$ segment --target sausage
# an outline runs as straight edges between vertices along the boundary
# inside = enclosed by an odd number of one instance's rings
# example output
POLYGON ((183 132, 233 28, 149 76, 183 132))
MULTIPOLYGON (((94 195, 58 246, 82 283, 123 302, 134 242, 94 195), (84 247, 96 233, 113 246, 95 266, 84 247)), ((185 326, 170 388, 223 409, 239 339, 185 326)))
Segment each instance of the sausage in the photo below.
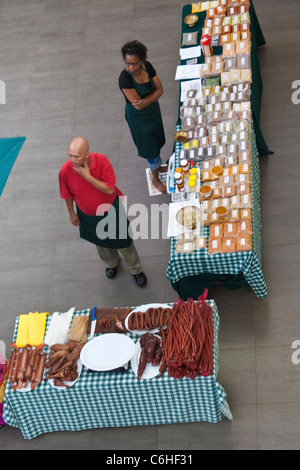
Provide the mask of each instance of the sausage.
POLYGON ((16 382, 18 366, 20 357, 20 351, 18 348, 16 351, 15 349, 14 361, 12 365, 12 368, 10 380, 12 384, 16 382))
POLYGON ((22 350, 20 361, 18 369, 20 371, 25 372, 27 368, 28 359, 30 350, 31 350, 31 347, 28 343, 22 350))
POLYGON ((41 383, 43 376, 45 365, 46 359, 46 355, 45 353, 41 351, 38 355, 39 360, 38 365, 36 372, 35 379, 34 381, 37 385, 41 383))
POLYGON ((15 349, 14 349, 11 355, 11 356, 10 360, 7 374, 7 378, 11 381, 11 379, 13 368, 14 363, 17 352, 15 349))
POLYGON ((25 373, 25 378, 27 379, 31 379, 32 369, 34 362, 36 351, 36 349, 31 349, 30 353, 29 354, 28 362, 27 367, 25 373))

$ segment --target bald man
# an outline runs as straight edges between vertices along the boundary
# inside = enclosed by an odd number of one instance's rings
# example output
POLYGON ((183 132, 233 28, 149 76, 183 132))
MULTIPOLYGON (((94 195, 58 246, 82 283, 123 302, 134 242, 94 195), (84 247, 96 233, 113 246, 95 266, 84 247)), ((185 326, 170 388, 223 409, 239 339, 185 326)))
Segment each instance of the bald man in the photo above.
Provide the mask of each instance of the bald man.
POLYGON ((102 154, 90 152, 88 139, 81 137, 77 137, 69 144, 69 160, 62 166, 59 175, 60 196, 66 201, 71 223, 79 228, 80 237, 96 245, 99 256, 106 265, 106 276, 110 279, 115 278, 120 260, 122 255, 129 270, 133 276, 138 286, 142 287, 146 285, 147 279, 141 268, 141 263, 133 241, 129 233, 129 222, 120 198, 122 194, 116 185, 116 177, 112 166, 107 157, 102 154))

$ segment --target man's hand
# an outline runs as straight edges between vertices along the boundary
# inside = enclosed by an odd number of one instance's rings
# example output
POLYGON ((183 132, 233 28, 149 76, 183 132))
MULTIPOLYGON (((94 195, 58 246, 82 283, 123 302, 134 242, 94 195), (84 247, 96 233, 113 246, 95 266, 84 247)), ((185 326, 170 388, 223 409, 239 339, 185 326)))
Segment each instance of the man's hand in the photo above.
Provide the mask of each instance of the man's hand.
POLYGON ((77 172, 78 173, 86 180, 88 180, 91 175, 90 174, 89 166, 88 165, 88 164, 86 160, 82 166, 74 166, 74 168, 77 172))
POLYGON ((71 223, 75 226, 79 226, 80 225, 80 221, 78 216, 75 212, 71 214, 70 215, 70 219, 71 223))

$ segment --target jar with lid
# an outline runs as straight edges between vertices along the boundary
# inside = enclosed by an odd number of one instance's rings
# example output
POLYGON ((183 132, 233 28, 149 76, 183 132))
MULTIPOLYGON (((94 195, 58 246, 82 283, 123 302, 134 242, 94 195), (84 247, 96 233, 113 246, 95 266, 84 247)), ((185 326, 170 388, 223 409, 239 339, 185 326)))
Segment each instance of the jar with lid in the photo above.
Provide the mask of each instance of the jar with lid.
POLYGON ((179 191, 182 192, 185 190, 185 185, 183 177, 181 173, 179 172, 175 172, 174 178, 176 183, 176 185, 179 191))
POLYGON ((190 171, 188 161, 186 159, 182 159, 184 160, 181 160, 180 165, 182 169, 184 176, 184 177, 188 177, 190 175, 190 171))
POLYGON ((190 180, 188 184, 189 190, 189 192, 196 192, 196 182, 192 180, 190 180))

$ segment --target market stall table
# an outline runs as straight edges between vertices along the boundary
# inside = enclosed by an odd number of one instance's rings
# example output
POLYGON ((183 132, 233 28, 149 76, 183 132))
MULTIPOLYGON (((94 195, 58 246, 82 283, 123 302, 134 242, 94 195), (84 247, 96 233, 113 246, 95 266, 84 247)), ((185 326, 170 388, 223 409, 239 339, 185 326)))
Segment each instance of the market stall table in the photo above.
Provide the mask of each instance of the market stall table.
MULTIPOLYGON (((171 252, 166 274, 173 287, 184 301, 190 297, 197 299, 203 292, 205 288, 209 288, 215 283, 221 283, 230 289, 236 289, 242 286, 250 286, 259 298, 263 298, 268 295, 268 291, 262 270, 261 219, 260 194, 260 179, 259 156, 271 153, 264 140, 260 127, 260 109, 262 89, 262 81, 257 53, 257 48, 266 44, 251 0, 250 6, 251 50, 251 68, 252 72, 251 99, 252 122, 251 131, 251 188, 252 210, 252 251, 242 251, 230 253, 224 253, 208 254, 208 248, 195 249, 193 253, 176 253, 177 237, 171 237, 171 252)), ((197 32, 199 41, 206 16, 206 11, 197 13, 198 21, 192 27, 184 23, 184 18, 192 12, 192 4, 182 7, 182 20, 181 43, 183 39, 183 34, 197 32)), ((179 154, 183 144, 176 142, 174 146, 175 168, 180 166, 179 154)), ((213 46, 213 54, 217 56, 222 54, 222 46, 213 46)), ((201 233, 208 241, 209 235, 209 227, 203 227, 201 233)), ((182 130, 181 118, 179 114, 176 131, 182 130)), ((204 63, 205 59, 203 52, 197 59, 197 63, 204 63)), ((181 65, 185 65, 188 60, 181 60, 181 65)), ((202 170, 202 161, 196 164, 202 170)))
MULTIPOLYGON (((86 429, 114 427, 156 425, 171 423, 179 423, 199 421, 207 421, 213 423, 217 423, 225 417, 232 421, 232 416, 226 400, 226 392, 218 382, 217 377, 219 368, 218 357, 218 342, 219 320, 217 308, 214 301, 208 300, 213 310, 214 339, 213 344, 213 374, 207 377, 199 376, 194 379, 185 378, 181 379, 175 379, 169 376, 167 372, 158 379, 141 379, 139 382, 130 365, 126 372, 91 372, 84 366, 80 376, 71 389, 58 389, 51 386, 49 382, 44 381, 32 391, 13 391, 11 384, 7 385, 4 404, 4 418, 7 424, 19 428, 25 439, 31 439, 41 434, 56 431, 78 431, 86 429)), ((74 316, 89 315, 90 310, 74 311, 74 316)), ((125 332, 136 342, 140 337, 125 332)), ((16 335, 19 316, 16 321, 14 339, 16 335)), ((48 317, 46 327, 46 334, 49 322, 48 317)))

